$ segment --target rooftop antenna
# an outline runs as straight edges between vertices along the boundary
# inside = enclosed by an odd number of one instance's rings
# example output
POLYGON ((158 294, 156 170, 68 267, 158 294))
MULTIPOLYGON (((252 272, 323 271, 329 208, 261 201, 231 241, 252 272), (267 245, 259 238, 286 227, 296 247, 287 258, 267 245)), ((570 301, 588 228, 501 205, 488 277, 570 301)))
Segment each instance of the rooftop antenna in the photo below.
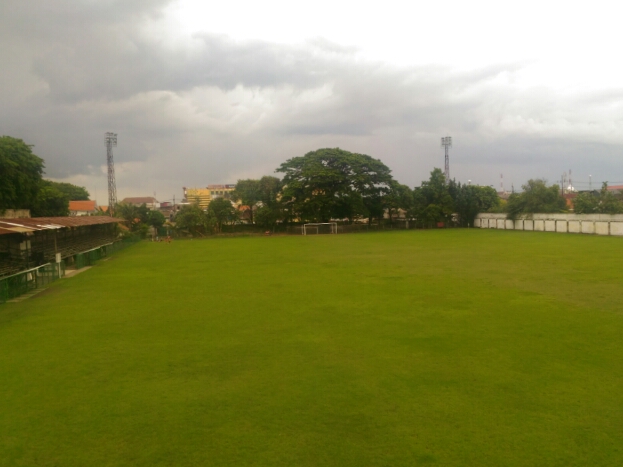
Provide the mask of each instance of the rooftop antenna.
POLYGON ((441 144, 445 149, 445 178, 446 184, 448 184, 450 179, 449 160, 449 148, 452 147, 452 137, 448 136, 446 137, 442 137, 441 140, 441 144))
POLYGON ((117 202, 116 187, 113 154, 112 148, 117 146, 117 133, 107 132, 105 135, 105 143, 107 150, 108 181, 108 204, 109 202, 108 211, 110 216, 114 216, 114 212, 117 202))
POLYGON ((500 183, 501 193, 502 193, 506 192, 504 191, 503 178, 503 173, 501 173, 500 176, 500 183))

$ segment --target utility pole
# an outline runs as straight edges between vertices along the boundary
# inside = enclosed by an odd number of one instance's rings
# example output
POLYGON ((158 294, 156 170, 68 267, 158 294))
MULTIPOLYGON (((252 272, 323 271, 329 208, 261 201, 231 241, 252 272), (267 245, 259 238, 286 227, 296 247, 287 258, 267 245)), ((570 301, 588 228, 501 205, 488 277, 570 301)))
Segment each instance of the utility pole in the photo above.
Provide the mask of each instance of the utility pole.
POLYGON ((112 148, 117 146, 117 134, 108 131, 105 135, 105 143, 107 150, 108 181, 108 192, 109 204, 108 211, 110 216, 113 216, 115 207, 117 203, 116 186, 114 166, 113 156, 113 152, 112 148))
POLYGON ((446 137, 442 137, 441 140, 441 144, 445 149, 445 178, 446 184, 448 184, 450 179, 449 158, 449 148, 452 147, 452 137, 448 136, 446 137))

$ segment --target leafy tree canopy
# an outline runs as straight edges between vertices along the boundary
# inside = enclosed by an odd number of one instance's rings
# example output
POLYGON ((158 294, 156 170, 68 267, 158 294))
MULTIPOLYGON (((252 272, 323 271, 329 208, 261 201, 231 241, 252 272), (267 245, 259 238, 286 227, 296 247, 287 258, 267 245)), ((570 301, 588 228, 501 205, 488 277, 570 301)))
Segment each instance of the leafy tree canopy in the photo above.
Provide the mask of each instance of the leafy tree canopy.
POLYGON ((413 211, 414 199, 413 191, 408 186, 400 184, 396 182, 392 182, 390 192, 383 198, 384 206, 387 210, 389 215, 390 221, 392 221, 394 214, 401 210, 405 212, 405 216, 410 219, 413 217, 413 211))
POLYGON ((465 185, 458 184, 454 181, 450 181, 449 190, 454 201, 454 210, 458 217, 458 224, 462 227, 466 227, 473 226, 474 219, 477 214, 483 212, 488 212, 498 209, 500 205, 500 200, 497 193, 494 188, 489 186, 465 185))
POLYGON ((45 182, 54 186, 57 190, 66 195, 69 201, 74 201, 89 200, 90 195, 86 188, 64 182, 55 182, 46 180, 45 182))
POLYGON ((389 193, 392 180, 390 169, 379 160, 363 154, 352 153, 338 148, 326 148, 310 152, 301 157, 292 158, 282 164, 276 171, 284 173, 282 199, 291 214, 306 221, 325 222, 333 218, 347 217, 351 219, 362 215, 373 216, 382 215, 382 197, 389 193))
POLYGON ((206 214, 196 202, 194 204, 183 206, 177 214, 175 218, 175 225, 177 229, 191 233, 193 235, 206 235, 211 229, 212 225, 206 214))
POLYGON ((44 163, 43 159, 33 154, 30 146, 20 139, 2 135, 0 139, 0 173, 2 177, 0 185, 0 210, 9 209, 31 209, 35 206, 42 178, 44 163))
POLYGON ((208 206, 207 212, 208 218, 213 220, 218 232, 220 232, 223 224, 233 222, 237 219, 237 214, 235 209, 232 205, 231 201, 225 198, 217 198, 212 200, 208 206))
POLYGON ((43 159, 32 153, 31 146, 27 145, 23 140, 3 135, 0 139, 0 173, 2 177, 0 185, 0 210, 9 209, 30 209, 32 217, 44 217, 67 216, 69 212, 69 200, 89 200, 89 194, 85 188, 76 186, 69 183, 60 183, 42 179, 44 164, 43 159))
POLYGON ((547 186, 545 179, 532 179, 522 186, 523 192, 511 194, 509 198, 506 206, 509 219, 514 219, 522 214, 539 213, 557 213, 566 211, 566 201, 562 195, 558 185, 547 186))
POLYGON ((44 217, 69 216, 69 200, 67 195, 58 189, 55 183, 50 181, 44 180, 40 185, 35 204, 31 206, 31 215, 34 217, 44 217))
POLYGON ((273 228, 278 222, 282 222, 285 218, 281 198, 282 181, 279 178, 272 176, 264 176, 259 181, 259 187, 260 199, 257 212, 255 216, 255 220, 257 224, 264 228, 273 228))
POLYGON ((251 223, 255 222, 254 221, 253 217, 256 204, 261 200, 260 184, 260 180, 250 179, 238 180, 235 189, 230 194, 230 198, 234 201, 238 201, 243 205, 248 207, 251 223))
POLYGON ((158 228, 163 226, 166 221, 166 219, 162 212, 155 210, 150 210, 147 215, 147 224, 153 227, 158 228))
POLYGON ((439 168, 435 168, 431 173, 428 181, 423 181, 420 187, 415 189, 413 194, 414 200, 413 211, 419 225, 426 227, 431 227, 440 222, 450 222, 454 209, 454 203, 448 185, 445 181, 445 175, 439 168))
POLYGON ((281 196, 280 195, 282 187, 282 182, 279 178, 272 176, 263 176, 259 181, 259 195, 260 201, 263 206, 274 206, 278 204, 281 196))
POLYGON ((115 217, 119 217, 126 220, 131 231, 134 232, 143 232, 142 224, 148 224, 148 218, 150 210, 147 207, 145 203, 140 206, 132 205, 134 204, 119 203, 114 210, 115 217))
POLYGON ((612 192, 608 191, 608 183, 604 182, 599 193, 591 192, 584 192, 579 194, 574 200, 574 212, 578 214, 600 213, 609 214, 616 214, 623 213, 623 204, 612 192))

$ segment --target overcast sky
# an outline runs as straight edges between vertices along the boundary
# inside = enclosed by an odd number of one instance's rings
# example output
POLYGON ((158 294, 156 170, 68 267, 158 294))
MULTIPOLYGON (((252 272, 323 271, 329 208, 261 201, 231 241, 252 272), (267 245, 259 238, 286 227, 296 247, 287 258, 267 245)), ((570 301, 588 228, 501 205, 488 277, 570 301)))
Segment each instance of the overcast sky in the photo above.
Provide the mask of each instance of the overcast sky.
POLYGON ((0 134, 23 138, 46 163, 46 178, 83 185, 100 204, 107 205, 105 131, 118 133, 118 146, 114 152, 118 200, 128 196, 154 196, 161 201, 182 198, 182 186, 197 187, 271 175, 283 161, 323 147, 336 147, 382 159, 399 182, 417 187, 435 167, 444 168, 444 154, 439 138, 453 136, 449 171, 456 180, 498 187, 503 172, 505 189, 518 188, 530 178, 546 178, 551 184, 571 169, 575 188, 588 189, 590 174, 595 188, 603 181, 623 185, 623 72, 619 15, 614 2, 498 1, 373 2, 322 0, 308 3, 276 0, 212 2, 189 0, 4 0, 0 4, 0 134))

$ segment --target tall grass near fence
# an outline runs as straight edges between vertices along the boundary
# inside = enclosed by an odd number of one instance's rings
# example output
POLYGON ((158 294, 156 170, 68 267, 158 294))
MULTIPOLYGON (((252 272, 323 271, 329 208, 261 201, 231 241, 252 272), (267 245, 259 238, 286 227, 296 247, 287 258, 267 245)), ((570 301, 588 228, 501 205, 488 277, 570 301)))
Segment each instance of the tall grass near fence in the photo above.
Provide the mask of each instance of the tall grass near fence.
POLYGON ((213 466, 416 466, 614 466, 623 465, 623 308, 621 300, 621 238, 457 229, 348 235, 221 238, 160 243, 144 242, 73 278, 54 283, 45 294, 0 308, 0 466, 28 465, 213 466))

